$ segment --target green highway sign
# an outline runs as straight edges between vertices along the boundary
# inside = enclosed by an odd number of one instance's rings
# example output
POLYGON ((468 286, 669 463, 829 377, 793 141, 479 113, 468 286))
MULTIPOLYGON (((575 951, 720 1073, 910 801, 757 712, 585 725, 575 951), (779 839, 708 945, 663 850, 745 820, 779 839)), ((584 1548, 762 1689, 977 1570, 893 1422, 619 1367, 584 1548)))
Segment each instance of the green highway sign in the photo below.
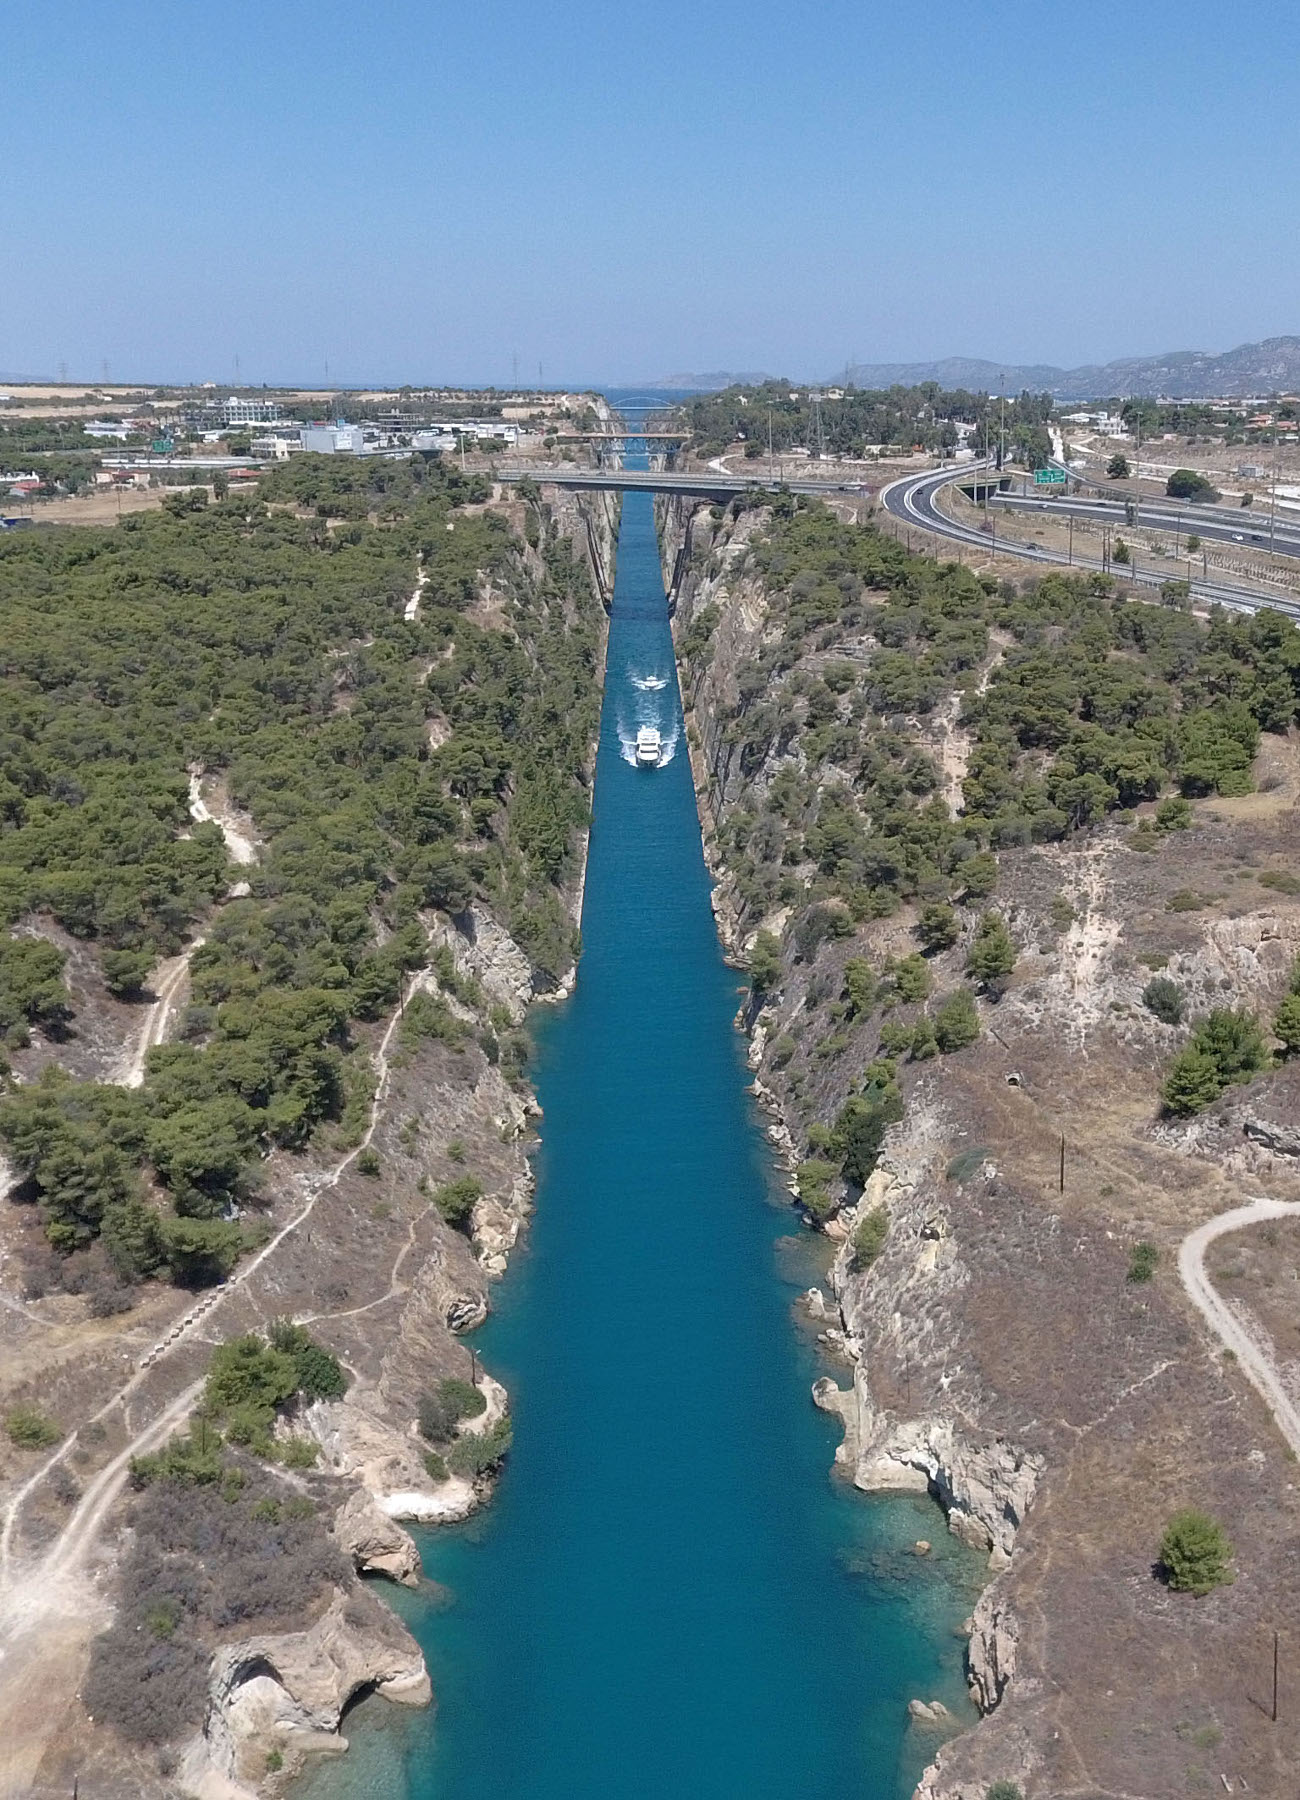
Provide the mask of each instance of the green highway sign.
POLYGON ((1036 486, 1062 485, 1067 482, 1067 471, 1057 468, 1041 468, 1034 471, 1034 482, 1036 486))

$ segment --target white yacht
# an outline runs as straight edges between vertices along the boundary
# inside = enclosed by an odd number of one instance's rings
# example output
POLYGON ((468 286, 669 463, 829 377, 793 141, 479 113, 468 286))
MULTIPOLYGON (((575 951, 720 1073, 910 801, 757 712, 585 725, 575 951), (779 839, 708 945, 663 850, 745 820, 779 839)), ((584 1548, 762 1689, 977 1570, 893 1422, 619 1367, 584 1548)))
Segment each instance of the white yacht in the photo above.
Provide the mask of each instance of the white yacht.
POLYGON ((662 746, 660 733, 652 727, 642 727, 637 731, 636 746, 636 762, 639 767, 658 767, 661 759, 662 746))

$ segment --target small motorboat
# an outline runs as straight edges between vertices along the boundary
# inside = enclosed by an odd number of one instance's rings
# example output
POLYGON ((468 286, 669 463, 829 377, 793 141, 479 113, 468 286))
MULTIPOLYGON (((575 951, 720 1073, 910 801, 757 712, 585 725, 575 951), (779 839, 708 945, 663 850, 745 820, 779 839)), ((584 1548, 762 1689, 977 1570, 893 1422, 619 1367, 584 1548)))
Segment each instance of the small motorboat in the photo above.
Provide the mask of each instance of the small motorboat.
POLYGON ((639 767, 658 767, 661 759, 662 747, 660 733, 652 727, 643 727, 638 730, 636 741, 636 762, 639 767))

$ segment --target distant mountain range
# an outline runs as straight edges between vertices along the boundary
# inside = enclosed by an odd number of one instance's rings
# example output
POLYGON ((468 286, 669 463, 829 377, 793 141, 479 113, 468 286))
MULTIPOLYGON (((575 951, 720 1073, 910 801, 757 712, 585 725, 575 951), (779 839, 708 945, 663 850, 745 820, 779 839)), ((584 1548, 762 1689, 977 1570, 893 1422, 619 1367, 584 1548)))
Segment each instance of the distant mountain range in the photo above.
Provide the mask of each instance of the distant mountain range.
POLYGON ((655 380, 651 385, 654 390, 675 389, 714 392, 733 386, 757 386, 773 378, 766 373, 755 371, 714 371, 699 373, 681 373, 655 380))
POLYGON ((946 389, 962 388, 975 392, 1051 391, 1059 400, 1156 395, 1175 399, 1208 396, 1241 397, 1300 389, 1300 336, 1283 336, 1243 345, 1222 354, 1181 351, 1066 369, 1050 365, 1020 365, 957 357, 930 362, 855 365, 834 377, 870 389, 938 380, 946 389))

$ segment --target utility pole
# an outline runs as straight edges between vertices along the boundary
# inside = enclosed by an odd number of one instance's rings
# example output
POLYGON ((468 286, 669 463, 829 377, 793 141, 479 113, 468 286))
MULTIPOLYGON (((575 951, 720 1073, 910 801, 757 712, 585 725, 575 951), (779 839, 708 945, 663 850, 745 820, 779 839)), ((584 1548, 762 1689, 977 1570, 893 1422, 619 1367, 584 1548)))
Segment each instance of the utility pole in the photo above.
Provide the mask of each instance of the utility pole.
POLYGON ((1073 556, 1073 522, 1074 516, 1071 512, 1068 516, 1068 530, 1069 534, 1068 543, 1068 564, 1072 566, 1073 556))
POLYGON ((769 404, 768 411, 768 447, 769 481, 771 481, 773 473, 773 409, 769 404))
POLYGON ((1062 1133, 1060 1141, 1059 1180, 1059 1192, 1063 1194, 1065 1190, 1065 1173, 1066 1139, 1062 1133))
POLYGON ((1274 1630, 1273 1639, 1273 1666, 1272 1707, 1271 1711, 1272 1721, 1276 1724, 1278 1717, 1278 1680, 1279 1658, 1279 1633, 1274 1630))
POLYGON ((1273 430, 1274 446, 1269 546, 1270 557, 1274 552, 1276 518, 1279 447, 1276 423, 1273 430))

